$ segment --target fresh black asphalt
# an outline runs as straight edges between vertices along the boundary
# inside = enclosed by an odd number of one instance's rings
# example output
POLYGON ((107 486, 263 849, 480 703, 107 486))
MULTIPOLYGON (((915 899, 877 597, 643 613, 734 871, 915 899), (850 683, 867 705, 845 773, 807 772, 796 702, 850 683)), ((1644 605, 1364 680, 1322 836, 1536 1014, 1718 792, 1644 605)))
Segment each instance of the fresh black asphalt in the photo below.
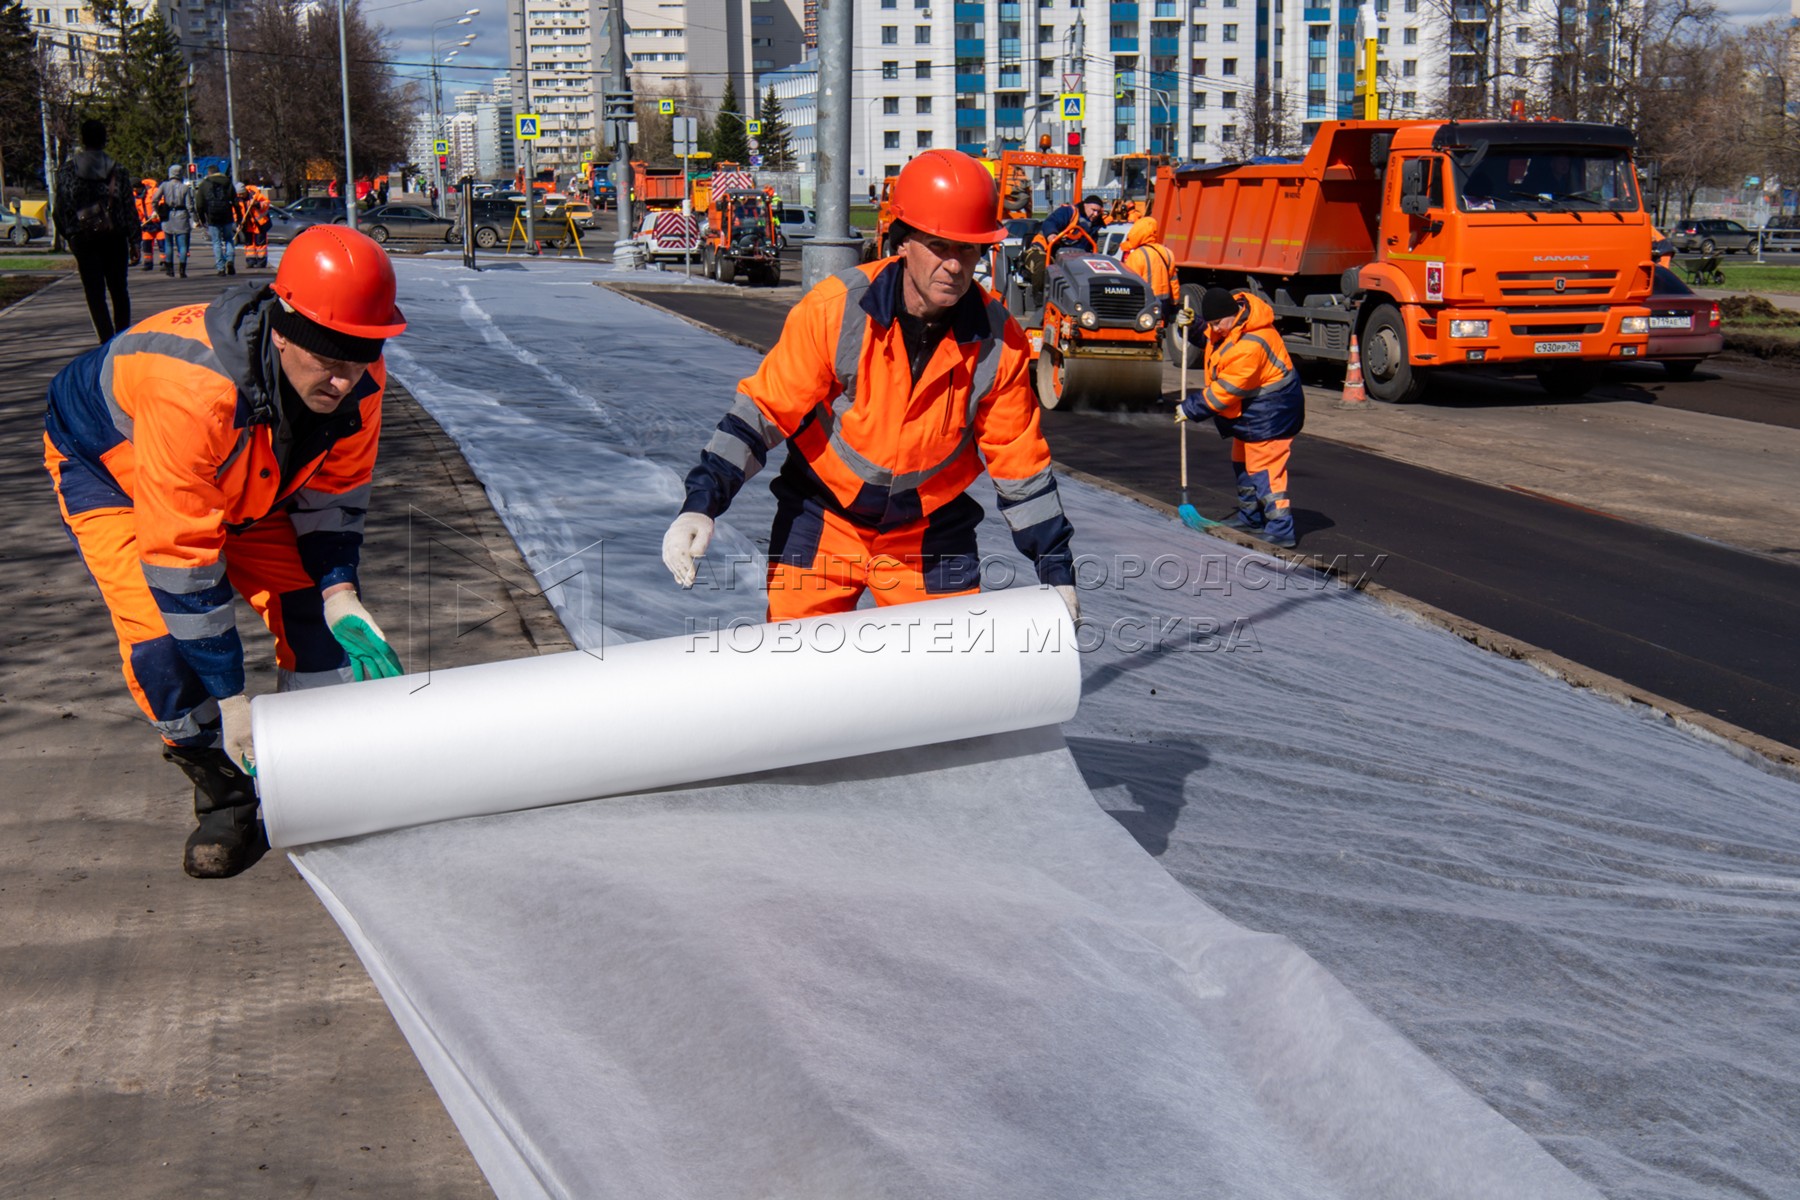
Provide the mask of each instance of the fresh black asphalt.
MULTIPOLYGON (((1295 447, 1290 473, 1302 550, 1330 560, 1342 555, 1349 570, 1418 600, 1791 746, 1800 746, 1800 568, 1694 537, 1643 526, 1564 504, 1431 471, 1304 434, 1295 447)), ((1044 426, 1056 461, 1155 499, 1178 504, 1177 443, 1173 426, 1048 411, 1044 426)), ((638 297, 764 348, 774 344, 792 294, 722 295, 703 289, 633 290, 638 297)), ((1204 514, 1221 515, 1231 507, 1232 481, 1221 441, 1204 426, 1190 433, 1191 500, 1204 514)), ((1746 398, 1734 413, 1766 410, 1791 425, 1791 405, 1746 398)), ((1171 536, 1198 536, 1172 523, 1171 536)))

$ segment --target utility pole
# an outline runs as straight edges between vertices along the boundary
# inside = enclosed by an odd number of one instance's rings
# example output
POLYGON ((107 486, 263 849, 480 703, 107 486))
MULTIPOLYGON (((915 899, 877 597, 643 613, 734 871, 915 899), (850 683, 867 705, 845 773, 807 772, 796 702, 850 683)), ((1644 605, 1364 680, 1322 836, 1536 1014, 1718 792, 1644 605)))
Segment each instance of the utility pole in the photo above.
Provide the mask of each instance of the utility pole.
POLYGON ((607 107, 612 126, 614 155, 612 163, 617 224, 614 258, 615 265, 625 265, 621 258, 636 267, 636 260, 629 248, 634 232, 632 225, 633 206, 630 199, 632 185, 629 146, 629 130, 632 105, 627 72, 623 0, 612 0, 609 22, 610 90, 607 107))
POLYGON ((235 127, 231 83, 229 30, 230 0, 226 0, 223 6, 223 50, 224 80, 227 108, 228 132, 228 145, 231 160, 229 174, 235 190, 238 180, 239 165, 237 140, 235 136, 235 127))
POLYGON ((344 142, 345 176, 342 184, 343 198, 345 202, 347 227, 353 231, 357 229, 357 214, 353 162, 347 58, 347 38, 345 5, 344 0, 338 0, 341 87, 344 142))
MULTIPOLYGON (((521 139, 524 143, 525 161, 525 228, 528 253, 536 254, 536 247, 534 210, 535 192, 535 139, 521 139)), ((516 112, 528 113, 532 112, 530 96, 530 72, 531 66, 528 25, 529 0, 520 0, 521 26, 521 63, 522 69, 521 106, 516 112)))
POLYGON ((184 133, 186 148, 186 180, 190 182, 193 174, 193 153, 191 127, 190 100, 193 83, 193 68, 191 62, 187 68, 187 78, 184 93, 184 133))
POLYGON ((802 251, 802 286, 808 289, 827 277, 858 264, 863 240, 851 233, 849 221, 852 92, 852 0, 818 0, 819 52, 817 142, 818 172, 816 194, 818 236, 808 241, 802 251))

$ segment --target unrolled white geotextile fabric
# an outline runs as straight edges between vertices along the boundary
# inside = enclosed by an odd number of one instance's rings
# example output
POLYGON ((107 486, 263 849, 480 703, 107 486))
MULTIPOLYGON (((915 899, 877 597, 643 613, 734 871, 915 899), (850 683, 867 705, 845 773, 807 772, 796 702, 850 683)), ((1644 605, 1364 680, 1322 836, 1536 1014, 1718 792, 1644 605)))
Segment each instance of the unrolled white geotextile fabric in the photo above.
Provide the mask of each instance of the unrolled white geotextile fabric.
POLYGON ((1060 723, 1074 715, 1080 692, 1079 654, 1066 604, 1053 590, 1041 586, 772 624, 740 625, 665 639, 376 680, 354 689, 314 689, 259 697, 251 707, 262 815, 272 847, 282 848, 446 820, 682 785, 778 768, 1060 723))
MULTIPOLYGON (((1209 1092, 1201 1154, 1158 1141, 1187 1114, 1148 1058, 1220 1031, 1264 1050, 1302 1027, 1337 1050, 1312 1065, 1366 1064, 1405 1040, 1608 1197, 1624 1200, 1791 1196, 1800 1161, 1800 786, 1650 715, 1577 691, 1312 575, 1183 529, 1165 515, 1064 480, 1083 568, 1083 700, 1063 729, 1073 765, 1026 734, 790 770, 765 778, 436 825, 306 848, 294 856, 350 936, 501 1195, 612 1194, 569 1172, 598 1137, 627 1186, 647 1172, 700 1181, 663 1195, 982 1195, 990 1171, 1021 1171, 1020 1195, 1049 1178, 1019 1160, 1093 1164, 1059 1195, 1331 1195, 1297 1145, 1340 1147, 1335 1129, 1392 1138, 1412 1116, 1269 1060, 1272 1096, 1209 1092), (993 1082, 954 1093, 983 1114, 984 1150, 937 1192, 913 1187, 925 1126, 890 1144, 890 1105, 913 1119, 973 1060, 993 1082), (715 1155, 675 1107, 711 1114, 707 1079, 766 1114, 715 1155), (838 1023, 875 1022, 898 995, 933 1022, 904 1045, 918 1072, 886 1053, 901 1024, 852 1037, 838 1023), (890 1192, 834 1186, 836 1162, 853 1151, 890 1169, 890 1192), (1165 989, 1197 964, 1225 979, 1226 998, 1176 1005, 1165 989), (1268 1151, 1260 1176, 1216 1184, 1241 1136, 1268 1151), (554 1065, 563 1043, 616 1064, 570 1083, 554 1065), (1042 1025, 1012 1074, 997 1066, 1007 1045, 1042 1025), (712 1185, 735 1162, 753 1163, 736 1191, 712 1185), (1132 1065, 1143 1095, 1104 1068, 1114 1058, 1132 1065), (559 992, 600 997, 577 1021, 559 992), (739 1152, 765 1134, 780 1162, 739 1152), (1167 1185, 1163 1159, 1199 1183, 1167 1185), (1071 1091, 1088 1074, 1118 1090, 1071 1091)), ((390 344, 389 366, 458 443, 577 644, 593 650, 761 616, 757 583, 773 506, 760 478, 732 505, 691 593, 669 585, 657 549, 697 450, 759 355, 603 291, 560 263, 482 272, 401 262, 409 333, 390 344)), ((989 585, 1030 582, 981 483, 989 585)), ((1460 1119, 1416 1130, 1446 1164, 1486 1162, 1460 1119)), ((1230 489, 1229 467, 1202 454, 1194 468, 1230 489)), ((1507 1195, 1559 1195, 1527 1174, 1507 1195)), ((1211 1067, 1192 1087, 1237 1088, 1211 1067)))

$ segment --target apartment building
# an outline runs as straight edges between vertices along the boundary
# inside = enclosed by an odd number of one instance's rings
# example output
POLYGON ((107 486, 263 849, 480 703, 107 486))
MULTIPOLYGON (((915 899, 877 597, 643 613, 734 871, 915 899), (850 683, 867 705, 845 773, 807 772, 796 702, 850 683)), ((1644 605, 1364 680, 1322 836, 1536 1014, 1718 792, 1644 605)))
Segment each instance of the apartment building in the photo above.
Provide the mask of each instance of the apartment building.
POLYGON ((1252 102, 1263 102, 1256 115, 1275 111, 1304 147, 1322 121, 1362 116, 1356 93, 1356 77, 1364 32, 1359 20, 1374 19, 1378 58, 1378 117, 1385 119, 1434 116, 1442 112, 1451 44, 1445 6, 1440 0, 1376 0, 1365 9, 1353 4, 1307 6, 1302 0, 1272 0, 1267 34, 1259 47, 1269 64, 1263 93, 1251 95, 1252 102))
POLYGON ((511 176, 516 167, 513 110, 510 90, 507 79, 497 79, 493 92, 469 91, 455 97, 452 121, 461 123, 456 128, 467 131, 451 135, 454 164, 458 177, 465 173, 486 181, 511 176))
MULTIPOLYGON (((756 73, 788 65, 802 58, 803 32, 801 0, 623 0, 626 52, 634 89, 638 94, 682 97, 708 109, 715 106, 730 78, 742 100, 754 95, 756 73)), ((567 168, 600 143, 604 93, 608 77, 611 4, 600 0, 508 0, 509 58, 521 96, 528 78, 530 107, 544 118, 544 135, 536 145, 539 164, 567 168)))
MULTIPOLYGON (((26 19, 54 67, 71 72, 72 78, 85 78, 100 54, 115 51, 120 40, 117 22, 102 23, 91 6, 84 3, 38 3, 25 4, 26 19)), ((217 0, 127 0, 132 22, 144 19, 150 12, 160 8, 166 20, 185 43, 216 37, 222 10, 217 0)))
POLYGON ((952 147, 976 154, 1037 145, 1046 134, 1057 151, 1068 152, 1072 134, 1094 180, 1102 159, 1128 153, 1168 154, 1184 161, 1226 157, 1240 133, 1235 116, 1254 79, 1258 11, 1235 0, 1120 0, 1085 4, 1075 0, 989 0, 952 4, 939 0, 870 0, 856 12, 852 129, 854 176, 861 184, 877 182, 923 148, 952 147), (1082 121, 1063 120, 1058 97, 1073 94, 1083 97, 1082 121))

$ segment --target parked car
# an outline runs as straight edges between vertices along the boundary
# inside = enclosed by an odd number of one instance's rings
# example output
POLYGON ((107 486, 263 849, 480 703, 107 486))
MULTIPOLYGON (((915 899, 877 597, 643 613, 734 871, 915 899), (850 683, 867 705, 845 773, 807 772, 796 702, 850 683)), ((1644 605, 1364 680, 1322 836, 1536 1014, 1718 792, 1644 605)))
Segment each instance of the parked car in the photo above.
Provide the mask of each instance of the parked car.
MULTIPOLYGON (((498 197, 479 198, 473 201, 472 212, 475 245, 481 249, 493 249, 504 245, 511 236, 516 246, 522 240, 520 235, 512 232, 515 214, 520 212, 524 196, 515 193, 518 197, 518 202, 498 197)), ((537 209, 533 215, 541 241, 554 247, 560 246, 563 238, 543 235, 547 232, 553 234, 562 227, 552 222, 542 209, 537 209)), ((453 237, 460 241, 461 227, 458 223, 453 237)))
POLYGON ((817 235, 816 211, 813 207, 778 201, 775 214, 779 223, 780 249, 786 249, 791 241, 811 239, 817 235))
POLYGON ((1770 218, 1762 231, 1765 249, 1791 252, 1800 251, 1800 215, 1777 215, 1770 218))
POLYGON ((594 209, 585 201, 554 193, 544 197, 543 211, 547 217, 559 227, 565 224, 565 209, 567 217, 572 217, 577 229, 595 229, 594 209))
POLYGON ((34 240, 47 236, 48 230, 44 223, 37 218, 23 215, 12 211, 0 211, 0 237, 15 246, 23 246, 34 240))
POLYGON ((379 244, 391 241, 444 243, 458 239, 457 223, 449 217, 441 217, 425 206, 389 203, 358 214, 357 228, 379 244))
POLYGON ((1676 223, 1669 236, 1678 252, 1696 252, 1703 255, 1753 250, 1756 243, 1756 233, 1736 221, 1721 219, 1697 219, 1689 218, 1676 223))
POLYGON ((304 197, 285 206, 271 207, 269 238, 272 242, 286 242, 311 225, 323 223, 342 223, 345 209, 338 199, 326 197, 304 197))
POLYGON ((1651 310, 1647 358, 1662 363, 1671 379, 1684 380, 1692 376, 1703 359, 1723 350, 1723 337, 1720 325, 1720 309, 1717 301, 1695 294, 1670 268, 1659 266, 1654 271, 1653 290, 1648 302, 1651 310))

